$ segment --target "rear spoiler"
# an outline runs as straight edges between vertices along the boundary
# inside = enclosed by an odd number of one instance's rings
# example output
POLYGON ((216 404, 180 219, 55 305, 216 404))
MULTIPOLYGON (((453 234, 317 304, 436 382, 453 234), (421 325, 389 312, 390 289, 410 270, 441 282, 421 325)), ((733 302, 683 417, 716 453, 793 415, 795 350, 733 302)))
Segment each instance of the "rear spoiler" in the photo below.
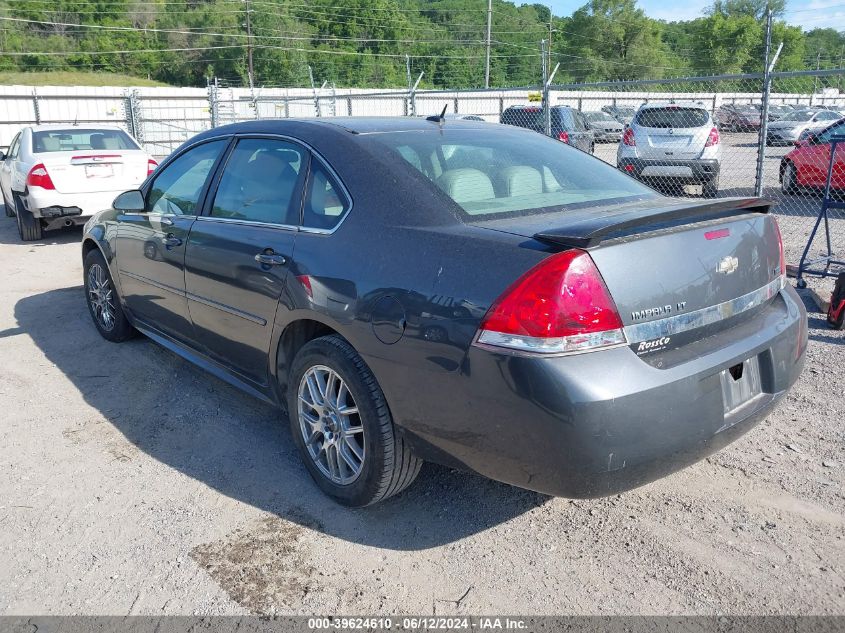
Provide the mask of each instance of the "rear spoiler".
POLYGON ((580 218, 572 217, 572 222, 558 229, 551 229, 536 233, 533 237, 537 240, 570 247, 587 248, 596 246, 609 237, 619 237, 636 233, 661 229, 702 221, 751 213, 768 213, 773 201, 757 198, 730 198, 715 201, 699 202, 684 202, 651 210, 642 208, 623 210, 617 213, 583 213, 580 218))

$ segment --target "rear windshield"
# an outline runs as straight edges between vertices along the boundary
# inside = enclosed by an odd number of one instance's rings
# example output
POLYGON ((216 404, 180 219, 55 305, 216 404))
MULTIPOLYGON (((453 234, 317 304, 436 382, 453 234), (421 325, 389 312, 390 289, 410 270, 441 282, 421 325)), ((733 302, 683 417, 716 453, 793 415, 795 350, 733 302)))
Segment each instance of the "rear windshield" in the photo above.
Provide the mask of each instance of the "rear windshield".
POLYGON ((103 129, 80 129, 72 128, 41 131, 33 132, 33 145, 35 153, 88 150, 135 150, 140 149, 129 136, 121 130, 103 129))
POLYGON ((684 128, 699 127, 706 124, 709 116, 707 111, 699 108, 690 108, 677 107, 673 108, 651 108, 640 111, 636 118, 637 124, 644 127, 659 128, 684 128))
POLYGON ((493 126, 484 130, 445 130, 441 133, 395 132, 373 135, 374 140, 394 152, 410 166, 428 179, 455 202, 466 215, 495 217, 528 215, 548 212, 552 208, 572 206, 588 206, 658 196, 655 192, 611 166, 568 145, 540 134, 522 132, 505 127, 493 126))

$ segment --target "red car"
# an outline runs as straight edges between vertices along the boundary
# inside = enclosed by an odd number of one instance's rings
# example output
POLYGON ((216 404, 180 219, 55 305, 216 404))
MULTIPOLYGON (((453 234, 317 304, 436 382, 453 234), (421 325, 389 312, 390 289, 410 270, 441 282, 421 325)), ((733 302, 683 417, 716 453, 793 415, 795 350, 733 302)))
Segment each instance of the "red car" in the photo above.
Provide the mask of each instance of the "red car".
MULTIPOLYGON (((845 119, 841 119, 818 133, 796 142, 796 147, 782 158, 780 168, 781 191, 785 194, 795 194, 802 188, 821 188, 825 187, 831 149, 830 138, 836 135, 845 135, 845 119)), ((845 146, 837 146, 831 184, 832 188, 845 190, 845 146)))

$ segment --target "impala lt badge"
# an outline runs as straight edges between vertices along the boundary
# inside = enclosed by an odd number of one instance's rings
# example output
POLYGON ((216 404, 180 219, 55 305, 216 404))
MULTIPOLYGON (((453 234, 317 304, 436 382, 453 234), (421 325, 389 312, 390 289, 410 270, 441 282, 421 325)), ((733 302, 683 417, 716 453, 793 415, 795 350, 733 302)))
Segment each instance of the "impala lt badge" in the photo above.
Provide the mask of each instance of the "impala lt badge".
POLYGON ((737 270, 739 265, 738 258, 730 255, 721 259, 717 267, 717 272, 727 275, 731 274, 737 270))

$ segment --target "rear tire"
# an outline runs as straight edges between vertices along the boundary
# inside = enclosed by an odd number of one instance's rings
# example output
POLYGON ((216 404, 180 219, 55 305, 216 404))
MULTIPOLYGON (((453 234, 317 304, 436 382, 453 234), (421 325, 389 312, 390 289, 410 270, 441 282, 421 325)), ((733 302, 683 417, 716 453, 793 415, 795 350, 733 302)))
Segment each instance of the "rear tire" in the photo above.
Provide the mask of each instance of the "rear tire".
POLYGON ((15 207, 15 214, 17 218, 17 223, 19 235, 22 241, 36 241, 42 239, 43 233, 40 219, 34 217, 30 211, 26 210, 19 196, 13 195, 13 200, 15 207))
POLYGON ((708 198, 713 198, 717 197, 719 188, 719 180, 717 176, 713 178, 704 182, 702 186, 702 193, 703 197, 708 198))
POLYGON ((367 506, 384 500, 408 487, 418 475, 422 462, 412 452, 394 426, 384 395, 369 368, 350 344, 337 334, 314 339, 303 346, 292 363, 287 390, 287 402, 292 434, 303 461, 318 487, 340 504, 353 507, 367 506))
POLYGON ((122 308, 118 294, 104 257, 98 249, 94 248, 86 256, 84 260, 84 281, 86 300, 94 324, 101 336, 105 339, 112 342, 122 342, 133 337, 136 332, 128 320, 122 308))

